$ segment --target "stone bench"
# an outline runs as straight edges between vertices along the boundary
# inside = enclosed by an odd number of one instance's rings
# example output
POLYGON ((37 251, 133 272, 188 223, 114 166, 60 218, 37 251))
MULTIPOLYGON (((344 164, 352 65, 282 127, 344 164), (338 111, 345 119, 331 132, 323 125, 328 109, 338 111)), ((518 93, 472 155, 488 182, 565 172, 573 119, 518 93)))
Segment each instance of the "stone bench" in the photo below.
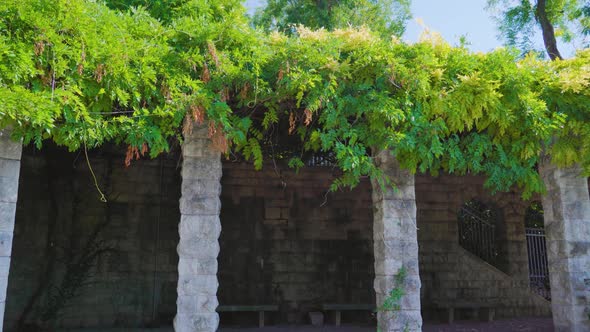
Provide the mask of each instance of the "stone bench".
POLYGON ((259 320, 259 327, 264 327, 265 321, 265 312, 277 312, 279 309, 278 305, 221 305, 217 307, 217 312, 258 312, 259 320))
POLYGON ((322 304, 321 307, 322 311, 327 312, 334 312, 334 321, 336 326, 341 326, 341 311, 367 311, 374 312, 377 307, 373 304, 343 304, 331 303, 329 304, 322 304))
POLYGON ((495 313, 495 309, 496 305, 488 303, 481 303, 462 301, 455 301, 451 302, 433 302, 435 308, 441 309, 447 311, 447 322, 450 324, 454 322, 455 310, 458 309, 464 309, 476 311, 480 320, 489 322, 493 321, 495 313))

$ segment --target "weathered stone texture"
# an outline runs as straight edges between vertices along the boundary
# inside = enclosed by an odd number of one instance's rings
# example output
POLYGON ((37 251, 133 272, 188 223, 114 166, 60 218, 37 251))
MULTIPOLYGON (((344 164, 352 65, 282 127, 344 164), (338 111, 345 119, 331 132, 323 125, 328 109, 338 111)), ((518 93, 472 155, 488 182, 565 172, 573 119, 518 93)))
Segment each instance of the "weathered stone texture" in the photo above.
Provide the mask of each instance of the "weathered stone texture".
POLYGON ((3 144, 0 144, 0 155, 2 159, 7 160, 11 160, 20 161, 22 153, 22 144, 13 141, 10 137, 11 133, 9 129, 0 130, 0 140, 3 144))
POLYGON ((383 305, 391 290, 395 288, 403 290, 405 294, 399 304, 400 310, 378 311, 377 316, 379 331, 421 331, 422 325, 420 298, 420 291, 421 285, 418 260, 418 248, 414 175, 408 171, 402 170, 393 156, 389 152, 385 151, 379 154, 377 160, 379 168, 392 179, 395 184, 395 189, 388 187, 383 190, 377 182, 373 180, 373 198, 374 212, 373 235, 374 242, 375 276, 374 287, 376 294, 377 307, 383 305), (399 285, 396 276, 403 268, 406 277, 399 285))
MULTIPOLYGON (((362 179, 358 187, 329 193, 330 184, 340 174, 331 167, 303 168, 298 173, 278 161, 276 166, 271 163, 265 164, 263 170, 257 172, 251 164, 235 162, 223 162, 221 223, 223 227, 220 240, 221 248, 219 259, 219 301, 221 305, 242 304, 279 304, 279 312, 266 314, 267 325, 285 323, 294 324, 309 324, 308 312, 320 310, 323 303, 367 304, 375 302, 373 288, 372 204, 369 179, 362 179)), ((249 313, 241 314, 221 313, 221 324, 257 325, 256 314, 249 313)), ((342 323, 367 323, 371 318, 370 312, 342 312, 342 323)), ((334 324, 333 317, 325 315, 325 323, 334 324)))
POLYGON ((546 161, 540 167, 540 172, 547 189, 547 193, 543 198, 543 204, 552 299, 553 318, 556 331, 590 331, 590 320, 588 319, 590 299, 590 202, 587 179, 583 177, 581 167, 558 168, 546 161))
POLYGON ((183 149, 182 182, 181 190, 180 209, 182 216, 179 228, 180 240, 178 246, 179 263, 177 313, 174 322, 175 332, 195 332, 216 331, 219 324, 219 317, 216 312, 217 302, 216 295, 219 284, 217 278, 217 257, 220 251, 218 239, 221 231, 221 224, 219 218, 221 203, 220 199, 221 187, 220 183, 222 171, 220 153, 215 151, 212 147, 205 127, 194 128, 193 133, 185 138, 183 149))
MULTIPOLYGON (((12 141, 9 130, 0 130, 0 322, 4 320, 6 297, 7 289, 13 238, 13 232, 15 220, 16 202, 17 202, 22 146, 20 142, 12 141)), ((3 328, 2 324, 0 324, 0 332, 2 332, 3 328)))
MULTIPOLYGON (((184 147, 188 166, 178 171, 178 153, 160 159, 135 161, 130 168, 123 167, 124 149, 104 148, 90 153, 91 163, 101 185, 112 197, 109 207, 99 201, 84 159, 47 146, 41 152, 27 147, 23 156, 20 190, 7 309, 7 326, 12 326, 37 283, 43 264, 47 227, 51 218, 50 195, 57 199, 59 246, 67 246, 73 234, 81 239, 75 243, 83 244, 87 234, 109 214, 113 220, 103 233, 103 238, 119 250, 118 254, 98 261, 90 287, 83 288, 80 296, 73 299, 56 323, 60 327, 127 327, 169 325, 175 314, 184 315, 187 328, 202 326, 203 316, 189 317, 193 313, 214 311, 218 304, 279 304, 279 313, 267 314, 267 323, 308 323, 307 312, 317 310, 320 303, 375 303, 371 184, 364 178, 356 189, 327 193, 330 183, 340 173, 330 167, 306 168, 297 173, 280 165, 267 164, 261 172, 246 163, 223 162, 221 217, 217 215, 220 200, 197 197, 209 191, 215 193, 220 189, 211 178, 221 176, 221 169, 207 160, 216 151, 201 148, 199 142, 187 141, 184 147), (187 214, 179 216, 180 172, 185 180, 184 192, 202 205, 195 207, 184 199, 187 214), (217 286, 210 278, 203 278, 205 294, 193 294, 197 283, 193 276, 210 276, 216 273, 219 280, 217 296, 210 290, 217 286), (183 290, 191 294, 177 296, 178 274, 186 276, 183 290), (53 173, 47 173, 47 160, 57 163, 53 173), (190 169, 194 167, 214 176, 206 178, 190 169), (178 241, 179 233, 188 234, 180 247, 178 241), (47 185, 49 179, 54 179, 52 192, 47 185), (193 210, 210 212, 192 215, 193 210)), ((504 317, 543 315, 551 312, 547 302, 528 291, 526 247, 523 224, 527 202, 520 201, 518 192, 491 195, 484 189, 482 177, 417 175, 415 179, 423 314, 424 319, 432 301, 451 301, 470 299, 476 302, 498 301, 497 316, 504 317), (457 213, 461 205, 473 198, 496 205, 504 217, 501 221, 500 243, 511 256, 507 257, 504 273, 463 252, 457 243, 457 213)), ((410 223, 395 223, 389 227, 375 224, 376 230, 392 241, 402 232, 411 232, 410 223)), ((221 315, 221 323, 243 322, 257 325, 256 314, 221 315)), ((14 224, 2 224, 4 213, 10 214, 14 204, 0 202, 0 232, 10 232, 14 224)), ((343 323, 362 322, 368 313, 343 313, 343 323)), ((376 244, 388 255, 404 249, 383 241, 376 244)), ((384 261, 383 271, 396 272, 396 261, 384 261)), ((404 207, 395 202, 383 204, 383 212, 404 207)), ((10 257, 0 261, 0 266, 10 265, 10 257)), ((416 300, 407 296, 404 301, 416 300)))
MULTIPOLYGON (((524 227, 525 211, 532 202, 521 200, 519 191, 492 194, 484 187, 484 177, 471 175, 461 176, 441 175, 437 177, 419 174, 415 177, 419 246, 423 317, 427 321, 444 319, 444 313, 436 309, 435 303, 452 303, 456 301, 464 302, 497 304, 495 312, 498 318, 538 316, 548 316, 551 312, 550 303, 530 290, 528 275, 528 260, 524 227), (474 199, 491 206, 498 215, 496 236, 499 253, 499 267, 493 267, 465 250, 458 244, 458 213, 463 204, 474 199)), ((473 319, 473 313, 468 310, 456 310, 455 319, 473 319)))

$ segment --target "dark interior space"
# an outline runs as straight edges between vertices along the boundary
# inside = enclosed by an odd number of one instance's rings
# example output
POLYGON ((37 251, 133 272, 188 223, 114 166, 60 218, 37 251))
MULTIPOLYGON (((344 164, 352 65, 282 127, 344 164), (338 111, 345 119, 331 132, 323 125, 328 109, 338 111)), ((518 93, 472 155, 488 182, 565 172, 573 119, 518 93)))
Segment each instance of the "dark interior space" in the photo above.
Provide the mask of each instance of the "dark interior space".
MULTIPOLYGON (((286 168, 267 167, 261 172, 257 172, 250 166, 238 163, 224 163, 222 183, 222 208, 221 213, 222 231, 220 240, 221 250, 219 258, 219 301, 221 305, 240 305, 269 304, 278 305, 278 312, 270 313, 267 318, 270 322, 286 324, 310 324, 308 312, 321 311, 322 305, 331 303, 348 304, 374 304, 373 278, 372 219, 370 185, 366 179, 356 189, 333 192, 327 192, 334 175, 331 167, 318 167, 306 169, 297 174, 286 168)), ((221 325, 247 325, 257 323, 255 314, 221 313, 221 325)), ((343 321, 365 324, 371 320, 369 312, 345 312, 342 317, 343 321)))

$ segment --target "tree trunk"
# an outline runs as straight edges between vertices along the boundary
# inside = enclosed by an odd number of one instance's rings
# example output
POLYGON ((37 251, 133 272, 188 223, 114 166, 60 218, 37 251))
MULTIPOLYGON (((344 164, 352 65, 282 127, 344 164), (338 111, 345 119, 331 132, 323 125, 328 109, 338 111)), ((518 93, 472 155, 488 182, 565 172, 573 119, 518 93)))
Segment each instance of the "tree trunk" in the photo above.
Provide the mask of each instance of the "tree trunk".
POLYGON ((546 4, 546 0, 537 0, 537 6, 535 11, 535 15, 541 27, 545 48, 551 60, 563 59, 557 47, 557 43, 555 35, 555 30, 547 15, 546 4))

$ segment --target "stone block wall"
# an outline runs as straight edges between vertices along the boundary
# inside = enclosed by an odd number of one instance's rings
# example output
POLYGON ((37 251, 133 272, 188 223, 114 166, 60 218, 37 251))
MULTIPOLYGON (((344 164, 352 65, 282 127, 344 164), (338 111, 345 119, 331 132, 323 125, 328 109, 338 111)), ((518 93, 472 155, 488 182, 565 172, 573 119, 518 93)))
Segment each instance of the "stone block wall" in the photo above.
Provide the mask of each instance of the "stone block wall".
POLYGON ((522 200, 518 192, 499 193, 492 195, 484 186, 484 178, 474 176, 440 176, 436 178, 421 175, 416 177, 416 194, 419 246, 420 244, 420 269, 422 285, 422 296, 423 314, 427 320, 434 319, 436 314, 432 307, 434 302, 466 301, 499 304, 495 314, 499 317, 538 316, 549 316, 551 312, 549 302, 529 290, 528 261, 524 223, 525 212, 530 203, 522 200), (460 247, 458 243, 458 229, 457 216, 462 205, 472 199, 476 199, 493 207, 499 216, 496 235, 499 252, 498 268, 492 266, 460 247))
MULTIPOLYGON (((333 171, 329 168, 304 169, 298 174, 286 168, 275 168, 269 164, 259 173, 249 165, 234 163, 224 163, 222 183, 222 208, 221 213, 222 231, 220 240, 221 248, 219 259, 219 304, 280 304, 280 313, 271 319, 292 323, 308 323, 307 312, 320 309, 322 303, 374 303, 373 280, 372 207, 369 182, 365 179, 356 189, 333 193, 327 192, 333 178, 333 171)), ((222 316, 222 324, 231 318, 222 316)))
MULTIPOLYGON (((10 137, 10 130, 0 130, 0 234, 0 321, 2 321, 5 313, 9 269, 12 253, 13 236, 14 230, 18 190, 20 167, 20 162, 22 151, 22 146, 20 142, 13 141, 10 137)), ((0 332, 4 330, 0 325, 0 332)))
POLYGON ((418 231, 416 215, 415 175, 400 168, 397 160, 387 151, 383 151, 376 156, 376 164, 395 184, 396 188, 383 188, 374 178, 372 182, 372 193, 374 208, 373 236, 374 245, 375 277, 374 287, 376 294, 377 304, 386 308, 377 312, 377 330, 382 331, 422 331, 421 300, 420 296, 421 284, 419 270, 419 248, 417 235, 418 231), (398 303, 399 307, 393 310, 392 305, 385 305, 393 289, 401 289, 405 293, 398 303), (403 278, 399 277, 402 272, 403 278))
POLYGON ((588 188, 588 181, 583 177, 584 171, 580 165, 575 165, 565 168, 558 168, 546 159, 541 162, 539 170, 547 189, 547 195, 543 197, 544 219, 547 241, 547 248, 552 298, 553 319, 556 332, 569 331, 578 332, 590 330, 589 310, 590 300, 590 244, 589 240, 590 230, 590 198, 588 188))
MULTIPOLYGON (((90 160, 99 184, 110 200, 107 204, 101 203, 83 154, 74 154, 52 147, 40 152, 28 147, 23 154, 18 204, 6 309, 6 327, 14 326, 41 280, 60 281, 65 272, 61 260, 70 247, 79 252, 98 225, 110 220, 99 236, 118 253, 101 257, 92 270, 90 282, 60 315, 57 324, 66 327, 86 326, 90 327, 171 325, 176 309, 177 298, 179 225, 180 219, 179 202, 181 187, 180 151, 156 160, 134 161, 130 168, 123 167, 124 149, 108 148, 90 152, 90 160), (46 278, 47 262, 56 257, 51 278, 46 278)), ((225 161, 223 165, 221 204, 221 222, 218 299, 221 304, 279 304, 280 312, 270 317, 270 322, 307 323, 307 311, 318 310, 322 303, 374 303, 373 214, 370 183, 365 178, 357 189, 333 193, 326 192, 335 174, 331 168, 304 169, 298 174, 285 168, 275 168, 271 163, 259 172, 249 165, 225 161)), ((427 307, 435 300, 476 299, 480 301, 500 300, 503 306, 497 313, 502 317, 549 314, 549 304, 528 291, 527 253, 524 231, 524 214, 529 202, 523 202, 517 192, 493 195, 483 188, 483 179, 476 177, 429 176, 419 175, 415 179, 422 302, 426 321, 432 318, 427 307), (458 246, 457 213, 462 204, 473 198, 497 206, 502 216, 499 238, 505 259, 503 273, 466 253, 458 246)), ((235 317, 221 315, 221 323, 231 323, 235 317)), ((256 315, 247 315, 252 323, 256 324, 256 315)), ((32 316, 39 317, 38 304, 32 316)), ((367 318, 358 316, 357 321, 367 318)))
MULTIPOLYGON (((41 284, 44 288, 59 286, 66 273, 64 260, 83 263, 80 257, 93 233, 100 229, 98 238, 104 240, 103 247, 115 249, 111 253, 103 255, 93 262, 85 286, 78 289, 78 294, 59 315, 57 325, 64 327, 93 326, 142 326, 162 324, 170 325, 176 309, 178 223, 180 219, 178 203, 180 192, 180 180, 176 156, 164 156, 160 159, 135 161, 128 169, 123 164, 125 150, 112 148, 90 152, 90 161, 99 185, 106 195, 109 202, 102 203, 83 154, 68 153, 61 149, 48 146, 41 152, 28 147, 23 153, 13 250, 15 258, 11 263, 6 310, 5 327, 13 328, 41 284)), ((50 299, 45 293, 34 302, 29 319, 40 319, 50 299)))
POLYGON ((212 147, 206 126, 199 126, 186 136, 182 149, 182 184, 180 204, 181 220, 179 226, 179 233, 180 237, 177 249, 179 259, 177 292, 178 292, 177 311, 174 321, 174 332, 215 332, 219 325, 219 316, 216 310, 218 306, 217 291, 219 285, 217 276, 218 268, 217 258, 220 250, 218 239, 221 231, 221 225, 219 216, 221 204, 220 200, 222 168, 221 163, 221 153, 212 147))

